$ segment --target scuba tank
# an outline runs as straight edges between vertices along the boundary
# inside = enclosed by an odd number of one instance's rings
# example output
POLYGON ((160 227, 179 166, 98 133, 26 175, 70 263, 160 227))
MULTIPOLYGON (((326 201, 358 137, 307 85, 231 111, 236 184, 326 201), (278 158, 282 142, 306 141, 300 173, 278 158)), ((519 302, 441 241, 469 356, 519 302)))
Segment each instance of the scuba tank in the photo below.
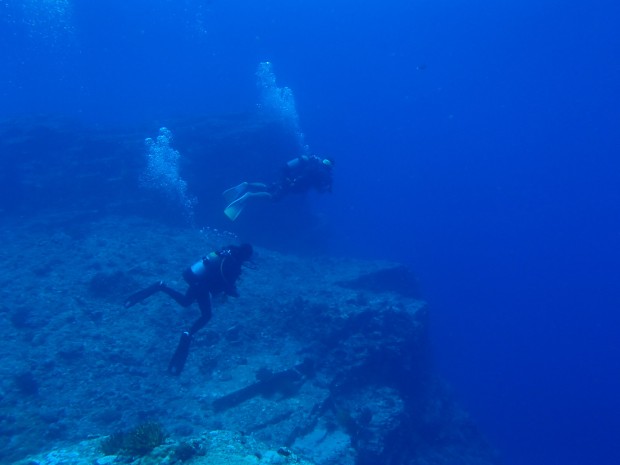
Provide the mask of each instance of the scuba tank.
POLYGON ((208 271, 209 264, 214 262, 219 259, 219 255, 215 252, 210 252, 207 256, 203 257, 188 268, 184 271, 183 276, 188 284, 198 284, 205 281, 208 271))

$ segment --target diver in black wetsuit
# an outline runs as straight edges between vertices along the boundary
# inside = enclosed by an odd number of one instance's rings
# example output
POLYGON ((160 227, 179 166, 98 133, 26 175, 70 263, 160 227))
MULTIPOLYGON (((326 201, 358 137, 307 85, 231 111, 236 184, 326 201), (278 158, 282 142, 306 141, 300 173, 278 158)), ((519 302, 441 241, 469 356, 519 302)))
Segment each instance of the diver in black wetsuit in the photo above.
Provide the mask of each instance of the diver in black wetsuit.
POLYGON ((326 158, 322 158, 315 155, 308 156, 304 155, 291 160, 284 166, 280 180, 270 185, 259 183, 244 182, 225 191, 223 195, 228 204, 224 212, 233 222, 242 211, 248 199, 259 197, 267 198, 276 201, 291 193, 303 193, 315 188, 319 192, 331 192, 332 186, 332 175, 333 161, 326 158))
POLYGON ((182 371, 189 352, 189 347, 193 335, 207 324, 211 317, 211 296, 223 293, 227 295, 237 297, 236 281, 240 277, 242 264, 251 258, 253 251, 252 246, 248 244, 237 246, 231 245, 209 254, 184 271, 183 276, 189 286, 185 295, 169 287, 162 281, 156 283, 129 296, 125 302, 125 307, 128 308, 161 291, 168 295, 184 308, 197 301, 202 315, 194 322, 189 330, 182 333, 179 344, 168 366, 168 372, 178 376, 182 371))

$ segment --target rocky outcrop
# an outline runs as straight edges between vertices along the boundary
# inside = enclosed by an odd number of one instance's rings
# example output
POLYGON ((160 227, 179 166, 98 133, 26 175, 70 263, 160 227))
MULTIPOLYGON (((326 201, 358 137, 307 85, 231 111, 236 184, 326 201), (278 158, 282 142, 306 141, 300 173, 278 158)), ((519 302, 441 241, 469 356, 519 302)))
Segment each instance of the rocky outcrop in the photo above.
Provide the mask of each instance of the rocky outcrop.
POLYGON ((194 465, 293 465, 315 465, 310 462, 301 458, 285 447, 273 449, 249 436, 239 433, 227 431, 210 431, 183 441, 179 441, 169 438, 164 443, 143 456, 113 455, 102 456, 100 439, 85 440, 66 448, 59 448, 53 451, 36 455, 18 462, 16 465, 106 465, 116 463, 139 465, 190 463, 194 465))
POLYGON ((214 299, 214 318, 195 338, 185 370, 178 378, 164 373, 179 336, 199 314, 196 308, 182 309, 163 295, 156 295, 128 310, 121 305, 126 294, 163 278, 172 288, 185 289, 180 273, 198 257, 234 238, 222 231, 185 229, 127 216, 92 220, 66 215, 15 222, 6 218, 0 233, 0 282, 3 292, 0 326, 5 337, 0 352, 4 362, 0 369, 0 461, 7 463, 37 452, 111 434, 147 421, 159 421, 171 439, 181 442, 217 430, 235 431, 276 451, 281 447, 319 465, 414 464, 496 464, 494 454, 433 372, 428 343, 427 309, 416 293, 413 273, 397 264, 315 256, 302 258, 259 248, 251 266, 244 270, 237 299, 214 299))

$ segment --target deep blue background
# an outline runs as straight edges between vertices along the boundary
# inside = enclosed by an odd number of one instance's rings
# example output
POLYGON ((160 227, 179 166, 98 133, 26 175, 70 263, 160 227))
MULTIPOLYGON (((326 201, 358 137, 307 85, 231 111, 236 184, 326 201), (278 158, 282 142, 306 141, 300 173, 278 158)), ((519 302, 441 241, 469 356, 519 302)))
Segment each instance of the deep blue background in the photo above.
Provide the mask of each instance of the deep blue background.
POLYGON ((492 442, 502 450, 507 464, 620 464, 620 346, 619 283, 620 122, 620 6, 617 2, 537 1, 514 2, 412 1, 355 2, 348 0, 180 1, 0 1, 0 117, 45 113, 73 116, 90 123, 117 123, 244 111, 258 103, 254 74, 259 61, 272 60, 279 84, 294 89, 301 125, 311 149, 337 158, 334 195, 313 199, 334 230, 333 253, 397 259, 413 265, 432 310, 433 343, 441 371, 492 442))

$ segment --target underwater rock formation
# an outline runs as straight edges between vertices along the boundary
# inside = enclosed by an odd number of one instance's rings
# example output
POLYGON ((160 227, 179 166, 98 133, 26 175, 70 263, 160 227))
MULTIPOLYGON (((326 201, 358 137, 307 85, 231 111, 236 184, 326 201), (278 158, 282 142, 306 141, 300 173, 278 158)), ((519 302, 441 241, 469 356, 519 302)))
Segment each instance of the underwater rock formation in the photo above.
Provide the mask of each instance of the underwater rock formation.
POLYGON ((281 167, 290 159, 300 154, 298 135, 279 119, 271 119, 262 112, 227 116, 160 121, 122 128, 91 127, 63 119, 35 117, 0 122, 0 182, 7 195, 0 198, 0 212, 18 215, 57 209, 80 211, 89 216, 107 214, 134 214, 187 226, 188 221, 220 229, 225 228, 251 241, 274 247, 299 246, 317 247, 316 234, 319 223, 300 195, 275 204, 259 202, 234 224, 222 213, 225 206, 222 192, 244 180, 271 182, 278 179, 281 167), (144 142, 165 129, 167 149, 144 142), (150 155, 154 152, 161 154, 176 154, 176 160, 159 160, 154 172, 150 155), (153 184, 160 185, 160 189, 145 188, 153 184))
MULTIPOLYGON (((186 443, 220 430, 237 431, 237 441, 259 441, 266 446, 253 455, 255 463, 291 463, 290 453, 319 465, 422 464, 497 464, 494 453, 434 373, 428 346, 427 310, 424 301, 372 281, 366 288, 367 276, 382 278, 378 282, 386 285, 384 270, 395 270, 398 264, 323 257, 302 258, 257 247, 252 266, 245 269, 239 283, 240 298, 213 300, 213 319, 195 338, 184 372, 176 378, 164 372, 181 333, 198 315, 197 307, 183 309, 162 295, 154 295, 141 304, 125 310, 119 288, 123 280, 138 288, 162 279, 178 290, 186 289, 180 273, 207 252, 230 241, 230 237, 216 231, 182 228, 132 216, 111 216, 88 220, 67 213, 16 221, 4 217, 0 235, 0 284, 6 311, 0 312, 0 327, 5 337, 1 345, 0 462, 7 463, 48 450, 70 451, 86 438, 99 438, 149 422, 161 424, 169 440, 151 452, 157 457, 173 453, 165 445, 186 443), (27 395, 11 381, 27 372, 37 386, 27 395), (27 299, 29 324, 14 324, 11 311, 22 306, 27 299)), ((203 455, 193 455, 186 446, 179 451, 191 463, 218 463, 216 449, 197 447, 203 455)), ((92 460, 105 462, 102 452, 92 460)))

